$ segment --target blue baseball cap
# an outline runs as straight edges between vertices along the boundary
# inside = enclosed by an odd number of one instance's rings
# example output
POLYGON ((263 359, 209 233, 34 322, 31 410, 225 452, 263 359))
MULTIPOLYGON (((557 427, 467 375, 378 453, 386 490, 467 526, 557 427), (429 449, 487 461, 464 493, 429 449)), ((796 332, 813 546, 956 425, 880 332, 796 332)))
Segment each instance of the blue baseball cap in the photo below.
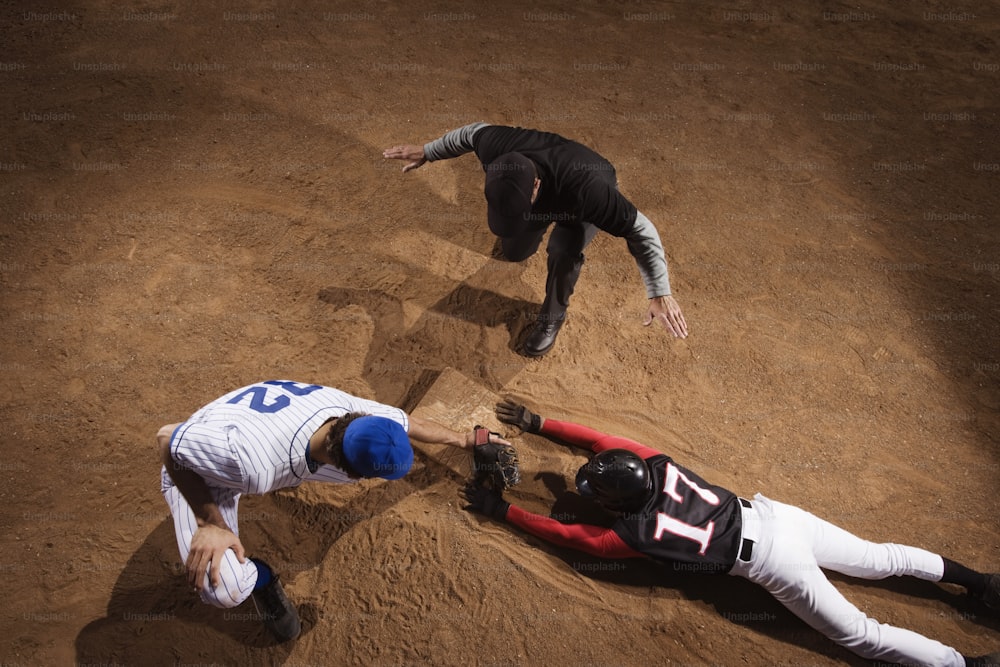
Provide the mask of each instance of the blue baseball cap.
POLYGON ((398 422, 382 417, 369 415, 353 419, 344 432, 343 451, 348 464, 358 473, 364 477, 371 478, 378 477, 390 480, 401 478, 411 469, 414 458, 413 449, 406 432, 398 422))

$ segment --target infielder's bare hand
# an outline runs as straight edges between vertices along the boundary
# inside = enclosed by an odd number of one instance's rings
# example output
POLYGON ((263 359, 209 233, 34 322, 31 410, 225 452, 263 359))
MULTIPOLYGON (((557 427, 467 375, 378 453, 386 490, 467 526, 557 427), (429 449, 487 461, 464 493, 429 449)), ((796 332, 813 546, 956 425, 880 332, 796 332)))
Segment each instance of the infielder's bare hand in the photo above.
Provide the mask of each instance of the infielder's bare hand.
POLYGON ((414 145, 401 145, 385 149, 383 153, 384 158, 410 161, 401 169, 404 173, 414 169, 418 168, 427 162, 423 147, 414 145))
POLYGON ((649 299, 649 308, 644 320, 644 325, 648 325, 655 320, 659 322, 677 338, 686 338, 688 334, 687 325, 680 307, 672 296, 660 296, 649 299))
POLYGON ((223 556, 228 549, 233 549, 240 563, 245 563, 245 551, 239 538, 230 530, 209 523, 198 528, 192 537, 191 546, 186 563, 186 568, 189 582, 198 592, 202 590, 206 572, 211 565, 210 582, 213 588, 219 587, 220 579, 219 574, 223 556))

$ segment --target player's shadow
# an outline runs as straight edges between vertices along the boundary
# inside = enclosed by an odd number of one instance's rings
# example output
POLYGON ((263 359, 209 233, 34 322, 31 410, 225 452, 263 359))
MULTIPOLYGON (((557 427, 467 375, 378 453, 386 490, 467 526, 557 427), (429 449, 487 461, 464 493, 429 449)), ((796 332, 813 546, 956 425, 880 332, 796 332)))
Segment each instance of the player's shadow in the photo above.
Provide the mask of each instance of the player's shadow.
POLYGON ((516 351, 518 338, 526 330, 527 325, 535 321, 534 315, 539 305, 522 299, 507 297, 490 290, 474 287, 462 282, 430 307, 431 312, 486 327, 504 326, 511 339, 510 349, 516 351))
MULTIPOLYGON (((500 389, 530 361, 516 354, 537 309, 537 304, 464 283, 441 287, 448 291, 407 326, 404 303, 409 299, 407 294, 391 294, 381 290, 352 287, 328 287, 320 291, 319 299, 337 311, 352 305, 364 309, 372 321, 374 329, 364 363, 364 377, 377 395, 384 395, 382 383, 398 384, 398 378, 430 368, 439 370, 449 366, 470 377, 478 377, 493 389, 500 389), (507 332, 509 356, 500 356, 495 348, 487 344, 487 329, 501 327, 507 332)), ((419 279, 420 284, 443 279, 425 275, 419 279)), ((419 302, 421 295, 413 295, 413 301, 419 302)))
POLYGON ((891 578, 880 580, 865 580, 829 572, 827 577, 839 587, 849 586, 855 588, 864 588, 867 593, 886 599, 888 604, 909 599, 931 599, 946 609, 936 612, 930 608, 926 614, 939 616, 943 619, 960 620, 989 628, 1000 633, 1000 619, 980 602, 967 595, 962 587, 945 585, 913 578, 891 578))
MULTIPOLYGON (((204 604, 188 586, 177 549, 172 520, 165 509, 166 520, 157 525, 126 563, 112 589, 105 616, 86 625, 75 640, 76 664, 216 664, 271 665, 285 663, 296 643, 277 643, 263 626, 251 599, 233 609, 219 609, 204 604)), ((286 583, 291 583, 299 573, 318 568, 339 539, 358 523, 383 513, 412 493, 417 492, 454 473, 424 458, 425 466, 417 467, 403 479, 385 483, 375 483, 341 503, 311 503, 301 500, 294 490, 241 499, 240 538, 250 555, 259 556, 273 565, 286 583), (284 536, 280 544, 270 539, 272 531, 284 536)), ((303 624, 303 637, 309 634, 325 611, 310 602, 296 604, 303 624)))

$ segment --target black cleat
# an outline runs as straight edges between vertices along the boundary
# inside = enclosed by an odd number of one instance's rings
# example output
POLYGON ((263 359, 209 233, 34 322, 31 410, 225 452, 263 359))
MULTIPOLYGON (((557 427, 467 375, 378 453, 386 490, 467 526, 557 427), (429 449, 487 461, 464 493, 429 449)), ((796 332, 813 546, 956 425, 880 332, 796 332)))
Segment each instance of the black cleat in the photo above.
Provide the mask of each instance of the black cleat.
POLYGON ((277 576, 275 574, 271 580, 264 588, 253 590, 252 597, 256 608, 266 628, 281 642, 289 641, 298 637, 301 631, 301 624, 296 609, 286 595, 277 576))
POLYGON ((1000 613, 1000 574, 996 573, 986 575, 987 581, 986 586, 982 592, 976 596, 979 601, 992 611, 1000 613))
POLYGON ((987 655, 970 658, 966 658, 967 667, 1000 667, 1000 652, 987 655))
POLYGON ((565 319, 557 319, 539 318, 524 344, 524 352, 527 356, 538 357, 545 355, 553 346, 565 319))

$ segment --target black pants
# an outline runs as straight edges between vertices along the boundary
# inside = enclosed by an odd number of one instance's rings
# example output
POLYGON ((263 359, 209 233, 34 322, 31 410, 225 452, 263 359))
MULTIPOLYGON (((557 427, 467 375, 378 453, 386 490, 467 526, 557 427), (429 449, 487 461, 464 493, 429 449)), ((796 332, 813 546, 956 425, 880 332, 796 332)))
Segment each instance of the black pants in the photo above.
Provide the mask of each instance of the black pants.
MULTIPOLYGON (((546 296, 539 313, 539 320, 560 320, 564 318, 570 298, 580 274, 584 260, 583 251, 596 235, 598 228, 590 223, 568 223, 556 222, 547 245, 548 259, 547 263, 546 296)), ((547 225, 529 230, 519 236, 501 239, 501 247, 506 260, 517 262, 525 260, 536 252, 547 229, 547 225)))

